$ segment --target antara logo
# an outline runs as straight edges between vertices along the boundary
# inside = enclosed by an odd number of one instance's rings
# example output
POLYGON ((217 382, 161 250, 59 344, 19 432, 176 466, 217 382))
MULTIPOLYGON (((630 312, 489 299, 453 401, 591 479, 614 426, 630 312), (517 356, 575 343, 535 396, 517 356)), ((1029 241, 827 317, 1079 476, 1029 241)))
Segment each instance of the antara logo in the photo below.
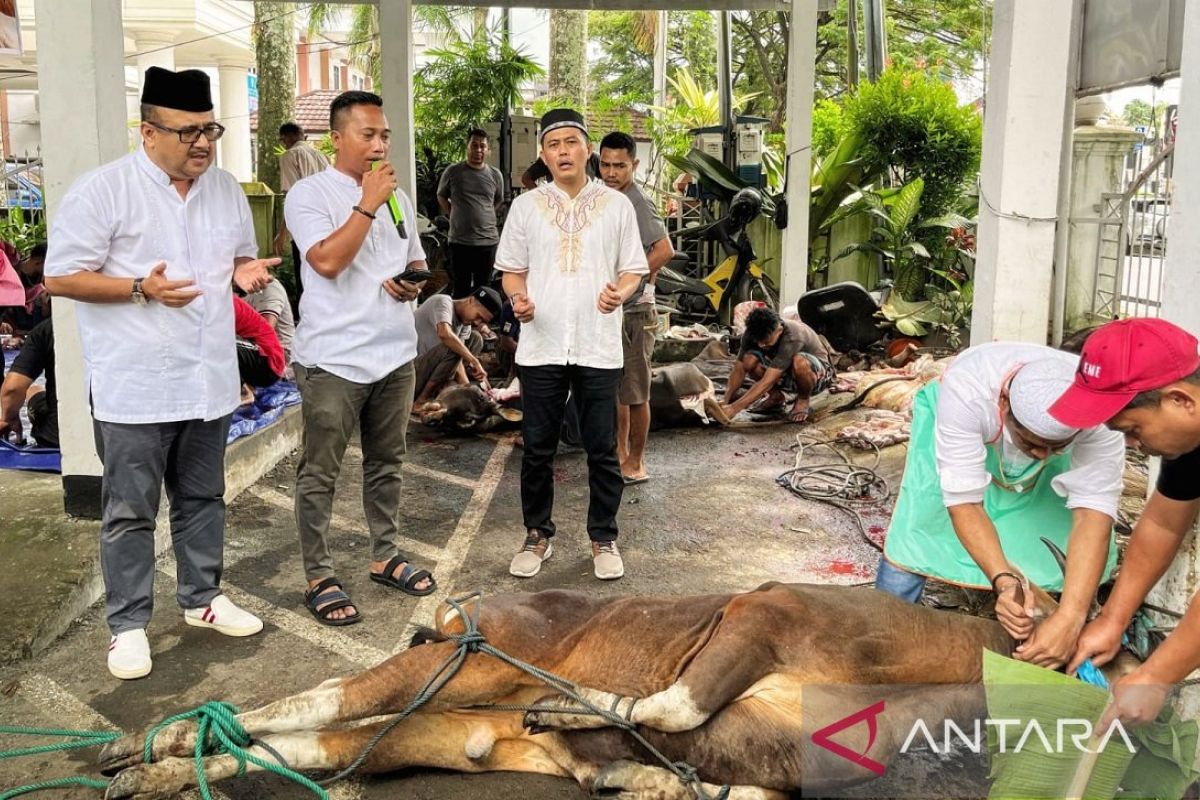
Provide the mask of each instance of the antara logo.
POLYGON ((874 744, 877 734, 877 716, 884 710, 885 702, 881 701, 875 704, 862 709, 813 733, 812 738, 814 743, 857 765, 861 766, 880 776, 885 773, 885 766, 866 755, 874 744), (863 751, 858 753, 843 745, 833 741, 830 737, 863 721, 868 725, 868 741, 863 751))
MULTIPOLYGON (((1136 753, 1136 748, 1119 720, 1114 720, 1105 731, 1096 730, 1091 721, 1084 719, 1057 719, 1048 734, 1038 720, 1000 719, 975 720, 973 728, 965 731, 952 720, 943 720, 941 747, 925 721, 917 718, 899 750, 903 755, 922 739, 934 753, 949 754, 957 744, 974 753, 981 753, 986 744, 989 727, 997 736, 999 753, 1020 752, 1028 746, 1036 748, 1038 743, 1046 751, 1060 753, 1070 750, 1081 753, 1104 751, 1115 736, 1130 754, 1136 753), (1010 728, 1014 736, 1008 736, 1010 728)), ((820 729, 812 734, 812 742, 843 758, 880 776, 885 773, 885 765, 866 756, 876 741, 878 730, 878 715, 884 711, 885 701, 880 701, 820 729), (835 741, 830 737, 863 722, 867 724, 868 740, 862 752, 857 752, 835 741)))
POLYGON ((1101 365, 1084 362, 1082 365, 1081 370, 1084 376, 1088 378, 1099 379, 1101 374, 1101 365))

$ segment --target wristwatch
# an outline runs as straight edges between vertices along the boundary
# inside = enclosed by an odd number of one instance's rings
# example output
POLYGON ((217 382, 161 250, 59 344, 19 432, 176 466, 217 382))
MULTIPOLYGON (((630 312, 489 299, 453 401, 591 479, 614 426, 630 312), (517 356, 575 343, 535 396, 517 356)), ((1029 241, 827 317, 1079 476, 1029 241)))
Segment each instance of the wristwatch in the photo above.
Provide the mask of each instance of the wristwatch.
POLYGON ((138 305, 143 306, 147 304, 148 300, 142 289, 144 278, 135 278, 133 282, 130 298, 132 302, 138 305))

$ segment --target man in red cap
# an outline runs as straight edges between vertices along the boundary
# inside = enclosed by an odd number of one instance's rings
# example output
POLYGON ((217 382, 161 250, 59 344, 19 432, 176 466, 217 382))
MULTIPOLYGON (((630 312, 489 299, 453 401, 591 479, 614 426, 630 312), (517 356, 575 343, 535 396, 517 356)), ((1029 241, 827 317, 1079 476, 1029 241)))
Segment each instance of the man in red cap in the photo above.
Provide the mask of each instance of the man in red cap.
MULTIPOLYGON (((1083 629, 1068 670, 1073 671, 1089 657, 1097 666, 1109 662, 1118 651, 1123 633, 1151 588, 1158 582, 1177 553, 1200 508, 1200 360, 1196 337, 1170 323, 1155 319, 1125 319, 1103 326, 1087 339, 1073 385, 1049 410, 1063 424, 1084 427, 1103 423, 1124 434, 1129 445, 1164 458, 1158 482, 1134 530, 1115 587, 1100 615, 1083 629)), ((1114 717, 1134 726, 1155 720, 1171 688, 1200 666, 1200 605, 1192 604, 1180 625, 1141 667, 1112 684, 1114 703, 1101 725, 1106 728, 1114 717)))

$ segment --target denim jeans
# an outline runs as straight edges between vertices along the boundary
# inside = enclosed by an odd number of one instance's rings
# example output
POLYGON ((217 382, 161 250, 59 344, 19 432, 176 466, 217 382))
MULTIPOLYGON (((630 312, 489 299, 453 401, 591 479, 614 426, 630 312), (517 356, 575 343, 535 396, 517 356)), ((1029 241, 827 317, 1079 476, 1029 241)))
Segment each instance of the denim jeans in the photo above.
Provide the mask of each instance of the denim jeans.
POLYGON ((904 570, 890 563, 885 557, 881 556, 877 570, 875 582, 875 587, 908 602, 916 603, 920 600, 926 581, 924 576, 904 570))

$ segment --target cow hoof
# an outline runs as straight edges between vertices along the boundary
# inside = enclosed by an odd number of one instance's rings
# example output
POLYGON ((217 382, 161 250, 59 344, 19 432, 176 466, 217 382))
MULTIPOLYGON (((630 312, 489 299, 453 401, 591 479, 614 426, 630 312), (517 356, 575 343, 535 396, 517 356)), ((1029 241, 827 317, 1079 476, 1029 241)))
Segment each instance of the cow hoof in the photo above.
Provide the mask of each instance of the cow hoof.
POLYGON ((107 777, 113 776, 127 768, 142 763, 144 739, 134 736, 125 736, 103 746, 98 756, 101 774, 107 777))
POLYGON ((144 770, 140 767, 134 767, 120 772, 110 783, 104 794, 105 800, 155 800, 169 797, 175 793, 161 790, 156 790, 148 786, 144 770))
MULTIPOLYGON (((125 736, 104 746, 97 757, 102 775, 109 776, 115 775, 125 769, 143 763, 145 737, 144 733, 125 736)), ((154 762, 168 756, 188 757, 192 754, 195 742, 196 724, 189 721, 180 721, 172 724, 162 729, 156 736, 153 743, 150 760, 154 762)))
POLYGON ((608 764, 597 775, 592 786, 592 797, 607 800, 671 800, 690 797, 690 792, 677 778, 668 771, 628 761, 616 761, 608 764))

